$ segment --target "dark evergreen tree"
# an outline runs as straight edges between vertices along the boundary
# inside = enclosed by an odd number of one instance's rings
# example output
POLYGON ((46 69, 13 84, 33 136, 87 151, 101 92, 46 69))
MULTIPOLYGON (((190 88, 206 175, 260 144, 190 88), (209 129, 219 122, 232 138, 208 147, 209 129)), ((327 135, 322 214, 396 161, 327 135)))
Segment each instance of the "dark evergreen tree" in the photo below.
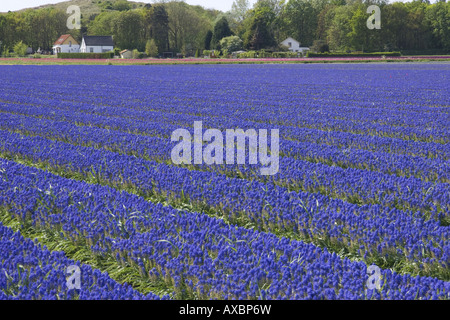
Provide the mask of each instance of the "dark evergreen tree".
POLYGON ((169 50, 169 36, 168 32, 169 28, 169 18, 166 10, 163 5, 152 6, 152 12, 150 16, 151 18, 150 37, 154 39, 156 44, 158 48, 158 52, 161 54, 164 52, 169 50))
POLYGON ((204 44, 205 50, 210 50, 211 48, 211 43, 213 35, 213 32, 210 30, 209 29, 205 37, 205 42, 204 44))
POLYGON ((212 48, 219 49, 220 49, 220 43, 219 43, 221 39, 228 36, 233 35, 233 34, 229 26, 227 19, 223 17, 215 24, 212 39, 212 48))

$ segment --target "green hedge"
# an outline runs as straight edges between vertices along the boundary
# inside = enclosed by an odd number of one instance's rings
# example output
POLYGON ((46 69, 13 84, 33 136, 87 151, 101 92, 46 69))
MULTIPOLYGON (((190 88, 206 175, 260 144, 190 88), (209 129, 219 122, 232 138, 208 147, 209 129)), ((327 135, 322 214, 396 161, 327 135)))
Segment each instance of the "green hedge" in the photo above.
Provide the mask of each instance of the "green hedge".
POLYGON ((257 56, 258 52, 256 51, 246 51, 248 52, 239 53, 237 56, 237 58, 257 58, 257 56))
POLYGON ((308 52, 306 56, 309 57, 315 58, 324 57, 379 57, 384 56, 388 57, 401 56, 401 52, 383 52, 361 53, 331 53, 327 52, 323 53, 318 53, 308 52))
POLYGON ((273 58, 296 58, 302 55, 301 54, 301 53, 296 52, 292 52, 291 51, 287 52, 273 52, 272 55, 273 58))
POLYGON ((295 52, 267 52, 263 50, 259 51, 249 51, 242 53, 238 54, 237 58, 297 58, 297 57, 302 54, 295 52))
POLYGON ((424 50, 401 50, 401 53, 404 55, 446 55, 450 54, 450 50, 442 49, 428 49, 424 50))
POLYGON ((61 59, 110 59, 114 57, 114 52, 106 52, 104 53, 59 53, 58 52, 57 57, 61 59))
POLYGON ((213 58, 211 57, 218 58, 220 55, 220 51, 218 50, 203 50, 203 56, 207 56, 213 58))

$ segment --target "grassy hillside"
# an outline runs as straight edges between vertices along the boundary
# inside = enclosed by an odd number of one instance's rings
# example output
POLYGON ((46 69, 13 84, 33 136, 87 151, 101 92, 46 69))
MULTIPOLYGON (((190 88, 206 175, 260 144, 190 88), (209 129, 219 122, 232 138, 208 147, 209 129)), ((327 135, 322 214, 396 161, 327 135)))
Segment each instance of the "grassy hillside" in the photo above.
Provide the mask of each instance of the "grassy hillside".
MULTIPOLYGON (((49 4, 30 8, 32 9, 36 9, 53 7, 65 11, 69 5, 76 5, 80 7, 82 15, 85 17, 89 17, 92 15, 98 14, 104 11, 109 11, 114 10, 117 2, 123 2, 123 0, 73 0, 69 1, 63 1, 59 3, 55 4, 49 4)), ((140 8, 147 4, 143 2, 127 1, 130 5, 131 9, 140 8)), ((24 10, 28 10, 23 8, 23 10, 19 10, 19 12, 24 10)))

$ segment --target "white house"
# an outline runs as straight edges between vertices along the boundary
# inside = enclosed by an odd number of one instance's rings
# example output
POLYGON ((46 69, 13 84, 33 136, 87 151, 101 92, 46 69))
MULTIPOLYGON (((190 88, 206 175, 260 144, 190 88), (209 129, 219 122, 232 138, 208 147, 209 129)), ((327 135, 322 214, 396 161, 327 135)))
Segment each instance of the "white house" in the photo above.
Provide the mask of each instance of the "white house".
POLYGON ((83 36, 82 45, 81 43, 80 52, 83 53, 100 53, 109 52, 114 50, 114 43, 112 37, 113 36, 83 36))
POLYGON ((281 42, 281 44, 289 48, 289 51, 296 52, 301 52, 302 54, 309 50, 309 48, 307 47, 301 47, 299 42, 291 37, 288 37, 288 38, 281 42))
POLYGON ((78 53, 80 48, 80 46, 76 40, 69 34, 65 34, 67 35, 62 35, 54 44, 52 48, 53 50, 53 54, 62 53, 78 53))

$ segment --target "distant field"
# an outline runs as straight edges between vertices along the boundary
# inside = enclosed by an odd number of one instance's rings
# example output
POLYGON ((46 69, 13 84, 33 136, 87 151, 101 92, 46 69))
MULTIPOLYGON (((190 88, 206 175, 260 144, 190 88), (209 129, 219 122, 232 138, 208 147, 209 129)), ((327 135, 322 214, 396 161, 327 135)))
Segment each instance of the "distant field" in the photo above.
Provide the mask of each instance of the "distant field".
MULTIPOLYGON (((450 94, 450 63, 399 63, 347 64, 128 66, 0 66, 0 271, 0 299, 277 299, 437 299, 450 300, 450 94), (201 121, 204 129, 279 130, 279 171, 274 175, 260 175, 261 164, 173 164, 171 153, 177 143, 170 138, 176 129, 186 129, 192 135, 195 121, 201 121), (79 266, 80 285, 77 289, 66 285, 67 267, 79 266)), ((193 60, 158 60, 154 63, 198 63, 193 60)), ((16 62, 31 63, 35 60, 2 60, 2 64, 16 62)), ((273 155, 274 140, 268 144, 273 155)))

